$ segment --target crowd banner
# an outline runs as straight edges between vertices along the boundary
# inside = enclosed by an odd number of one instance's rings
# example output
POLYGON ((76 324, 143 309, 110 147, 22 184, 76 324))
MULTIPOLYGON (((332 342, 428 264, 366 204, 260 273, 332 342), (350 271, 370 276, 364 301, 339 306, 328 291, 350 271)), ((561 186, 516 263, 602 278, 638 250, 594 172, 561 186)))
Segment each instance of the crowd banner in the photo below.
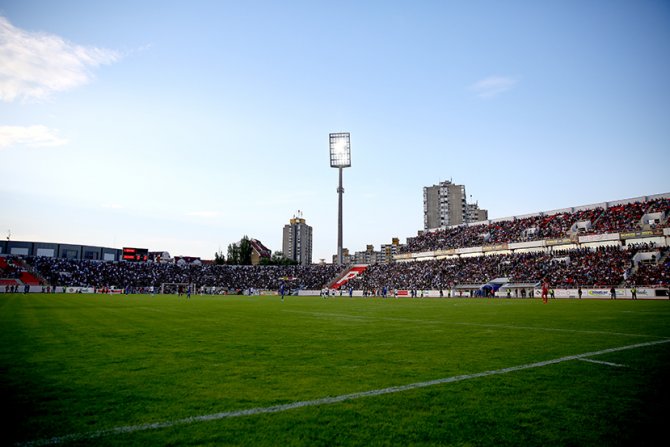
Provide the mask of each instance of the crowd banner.
POLYGON ((648 237, 662 236, 664 231, 660 229, 656 229, 652 230, 648 230, 631 232, 620 233, 621 240, 622 239, 646 238, 648 237))
POLYGON ((547 246, 564 245, 568 245, 576 243, 570 238, 561 238, 559 239, 549 239, 544 241, 547 246))
POLYGON ((484 246, 483 249, 484 252, 493 252, 509 250, 508 244, 507 243, 503 243, 501 244, 493 244, 484 246))
MULTIPOLYGON (((539 240, 535 241, 521 242, 509 243, 507 244, 509 249, 514 250, 528 248, 545 247, 545 241, 543 240, 539 240)), ((568 238, 568 243, 570 243, 569 240, 568 238)))
POLYGON ((457 254, 482 253, 482 247, 465 247, 463 248, 454 249, 457 254))
POLYGON ((432 251, 428 251, 426 252, 422 252, 414 253, 413 256, 415 259, 430 258, 434 257, 434 252, 432 251))
POLYGON ((455 249, 444 249, 440 250, 437 250, 434 252, 435 256, 450 256, 455 254, 456 253, 455 249))
POLYGON ((579 243, 599 242, 608 241, 617 241, 621 239, 619 233, 607 233, 605 234, 599 234, 593 235, 579 236, 579 243))

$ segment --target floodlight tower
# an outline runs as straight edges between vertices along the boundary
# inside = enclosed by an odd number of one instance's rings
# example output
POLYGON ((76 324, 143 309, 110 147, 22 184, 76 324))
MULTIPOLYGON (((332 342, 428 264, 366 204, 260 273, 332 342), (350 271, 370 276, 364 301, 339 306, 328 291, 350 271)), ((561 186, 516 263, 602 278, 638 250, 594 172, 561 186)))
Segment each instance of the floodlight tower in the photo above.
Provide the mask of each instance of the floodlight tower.
POLYGON ((339 186, 337 190, 338 194, 338 236, 337 261, 339 265, 343 265, 343 233, 342 229, 343 201, 343 195, 344 191, 343 184, 343 168, 351 166, 350 132, 343 133, 329 133, 330 162, 330 167, 339 169, 339 186))

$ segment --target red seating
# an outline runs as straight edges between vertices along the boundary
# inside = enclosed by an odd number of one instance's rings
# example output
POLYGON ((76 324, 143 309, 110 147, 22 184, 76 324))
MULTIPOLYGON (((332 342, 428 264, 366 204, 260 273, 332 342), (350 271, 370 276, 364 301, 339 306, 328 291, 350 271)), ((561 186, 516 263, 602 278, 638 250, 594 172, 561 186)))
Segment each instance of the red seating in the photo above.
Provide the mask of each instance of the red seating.
POLYGON ((346 284, 350 280, 356 277, 361 274, 367 269, 367 265, 355 265, 350 268, 343 274, 334 282, 330 284, 329 288, 333 289, 338 289, 346 284))
POLYGON ((22 272, 20 276, 20 280, 25 284, 32 286, 37 286, 41 284, 40 280, 31 273, 29 272, 22 272))

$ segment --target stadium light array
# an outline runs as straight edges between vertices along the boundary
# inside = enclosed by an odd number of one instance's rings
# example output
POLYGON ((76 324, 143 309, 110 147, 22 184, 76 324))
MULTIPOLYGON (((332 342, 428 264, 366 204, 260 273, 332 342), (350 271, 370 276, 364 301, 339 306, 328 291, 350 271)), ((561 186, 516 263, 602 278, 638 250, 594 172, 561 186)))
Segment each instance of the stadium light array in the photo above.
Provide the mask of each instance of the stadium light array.
POLYGON ((338 236, 337 261, 339 265, 343 265, 343 226, 342 222, 343 210, 343 195, 344 191, 343 184, 343 168, 351 166, 351 156, 350 133, 346 132, 334 133, 329 134, 330 162, 330 166, 339 169, 339 186, 337 190, 338 194, 338 236))

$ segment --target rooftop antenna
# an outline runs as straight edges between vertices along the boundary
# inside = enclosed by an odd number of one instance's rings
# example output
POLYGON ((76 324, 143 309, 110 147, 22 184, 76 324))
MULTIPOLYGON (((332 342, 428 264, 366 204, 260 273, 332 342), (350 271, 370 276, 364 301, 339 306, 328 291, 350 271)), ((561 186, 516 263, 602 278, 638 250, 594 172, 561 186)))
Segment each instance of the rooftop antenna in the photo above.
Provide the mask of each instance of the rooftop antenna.
POLYGON ((6 238, 9 243, 11 236, 11 229, 8 229, 7 233, 7 237, 6 238))

